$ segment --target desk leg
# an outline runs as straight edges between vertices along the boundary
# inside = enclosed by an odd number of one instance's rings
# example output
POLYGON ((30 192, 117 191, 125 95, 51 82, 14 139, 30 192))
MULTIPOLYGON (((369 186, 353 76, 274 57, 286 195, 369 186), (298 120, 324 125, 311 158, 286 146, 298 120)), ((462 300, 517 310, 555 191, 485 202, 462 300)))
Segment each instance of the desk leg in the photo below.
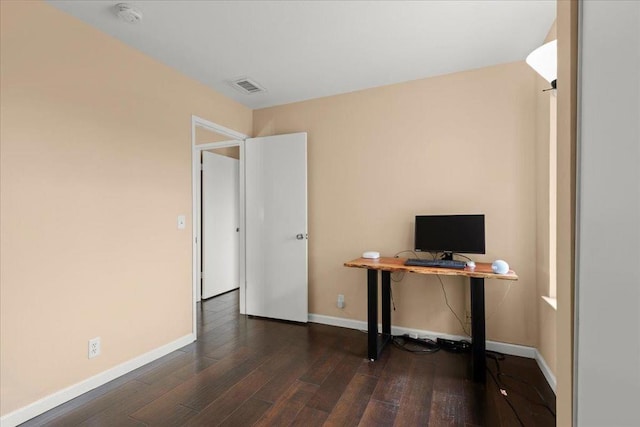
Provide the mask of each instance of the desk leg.
POLYGON ((381 313, 382 319, 382 333, 385 340, 391 335, 391 288, 390 271, 382 271, 382 295, 381 293, 382 301, 381 313))
POLYGON ((485 309, 484 282, 484 278, 470 278, 471 316, 472 338, 472 372, 474 381, 484 383, 486 379, 486 361, 485 357, 486 344, 485 321, 485 309))
POLYGON ((378 277, 378 271, 373 269, 367 269, 367 308, 368 312, 367 316, 368 322, 368 358, 372 361, 376 360, 378 356, 377 341, 378 337, 377 324, 377 309, 378 303, 377 299, 378 277))

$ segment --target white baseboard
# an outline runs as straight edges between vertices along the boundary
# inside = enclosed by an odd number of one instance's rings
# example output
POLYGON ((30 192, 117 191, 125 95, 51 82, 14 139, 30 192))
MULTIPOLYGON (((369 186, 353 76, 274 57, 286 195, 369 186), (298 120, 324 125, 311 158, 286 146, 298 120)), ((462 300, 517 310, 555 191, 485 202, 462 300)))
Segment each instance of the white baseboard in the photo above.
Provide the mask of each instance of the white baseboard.
MULTIPOLYGON (((138 368, 195 341, 195 335, 188 334, 170 343, 128 361, 76 384, 66 388, 10 413, 0 418, 0 427, 14 427, 49 410, 138 368)), ((491 341, 487 341, 487 349, 511 355, 535 359, 538 365, 554 393, 556 392, 556 379, 543 357, 536 348, 506 343, 491 341)), ((368 322, 309 313, 309 322, 366 331, 368 322)), ((397 335, 414 333, 423 338, 435 339, 439 337, 455 340, 466 339, 466 337, 431 331, 392 326, 392 334, 397 335)), ((381 331, 381 324, 377 327, 381 331)))
MULTIPOLYGON (((548 366, 536 348, 514 344, 492 341, 488 340, 486 343, 487 350, 495 351, 505 354, 533 359, 537 361, 540 368, 551 388, 555 391, 555 378, 548 366)), ((315 314, 309 314, 309 320, 310 322, 366 331, 368 322, 315 314)), ((400 327, 392 326, 391 331, 393 335, 414 334, 421 338, 426 338, 434 340, 439 337, 454 340, 468 339, 468 337, 454 335, 438 332, 400 327)), ((381 331, 380 323, 377 330, 381 331)))
POLYGON ((14 427, 47 411, 85 393, 170 353, 196 340, 195 335, 191 333, 163 346, 162 346, 80 382, 52 394, 22 408, 16 410, 0 418, 0 427, 14 427))
MULTIPOLYGON (((506 354, 534 359, 536 357, 537 349, 530 347, 487 340, 486 345, 486 349, 506 354)), ((309 314, 309 320, 310 322, 361 330, 367 331, 367 322, 350 319, 314 314, 309 314)), ((454 340, 461 340, 468 339, 468 337, 438 332, 401 327, 392 326, 391 331, 393 335, 414 334, 421 338, 426 338, 434 340, 439 337, 454 340)), ((378 323, 378 331, 381 332, 381 325, 378 323)))
MULTIPOLYGON (((367 331, 367 322, 350 319, 335 317, 309 313, 308 318, 309 322, 341 327, 351 329, 367 331)), ((380 330, 380 324, 379 327, 380 330)))
POLYGON ((551 389, 552 389, 555 395, 556 392, 556 378, 543 357, 540 352, 536 349, 535 359, 539 367, 546 379, 551 389))
POLYGON ((533 359, 535 359, 535 355, 537 351, 535 347, 524 346, 515 344, 492 341, 488 340, 486 346, 487 350, 489 350, 505 354, 533 359))

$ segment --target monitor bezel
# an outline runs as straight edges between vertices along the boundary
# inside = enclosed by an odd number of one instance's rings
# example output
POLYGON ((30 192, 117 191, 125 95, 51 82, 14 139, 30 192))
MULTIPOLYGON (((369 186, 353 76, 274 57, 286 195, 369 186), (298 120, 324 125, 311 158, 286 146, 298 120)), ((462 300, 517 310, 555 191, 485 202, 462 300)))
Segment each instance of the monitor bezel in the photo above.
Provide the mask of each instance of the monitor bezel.
POLYGON ((436 253, 451 254, 455 253, 464 254, 486 254, 486 229, 485 214, 428 214, 426 215, 415 215, 414 232, 414 249, 416 252, 429 253, 436 253), (424 217, 436 217, 441 218, 445 217, 456 218, 481 217, 482 221, 482 240, 483 244, 481 250, 479 247, 473 248, 454 248, 456 249, 448 248, 417 248, 419 227, 418 226, 419 219, 424 217))

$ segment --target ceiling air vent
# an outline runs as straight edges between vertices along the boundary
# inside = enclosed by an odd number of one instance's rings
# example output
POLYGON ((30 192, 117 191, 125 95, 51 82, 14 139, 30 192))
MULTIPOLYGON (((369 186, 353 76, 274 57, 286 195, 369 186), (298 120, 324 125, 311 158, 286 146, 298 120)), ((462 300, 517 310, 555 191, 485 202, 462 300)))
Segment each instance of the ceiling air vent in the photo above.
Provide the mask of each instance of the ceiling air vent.
POLYGON ((253 94, 267 92, 264 88, 254 81, 248 78, 242 78, 229 82, 232 86, 241 92, 245 94, 253 94))

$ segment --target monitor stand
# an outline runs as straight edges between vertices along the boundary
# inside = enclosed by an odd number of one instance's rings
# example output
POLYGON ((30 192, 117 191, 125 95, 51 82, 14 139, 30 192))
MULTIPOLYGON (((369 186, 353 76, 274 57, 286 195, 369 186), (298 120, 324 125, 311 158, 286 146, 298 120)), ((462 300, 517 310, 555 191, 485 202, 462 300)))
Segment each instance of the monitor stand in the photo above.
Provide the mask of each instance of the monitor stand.
POLYGON ((443 260, 453 260, 453 252, 444 252, 441 258, 443 260))

